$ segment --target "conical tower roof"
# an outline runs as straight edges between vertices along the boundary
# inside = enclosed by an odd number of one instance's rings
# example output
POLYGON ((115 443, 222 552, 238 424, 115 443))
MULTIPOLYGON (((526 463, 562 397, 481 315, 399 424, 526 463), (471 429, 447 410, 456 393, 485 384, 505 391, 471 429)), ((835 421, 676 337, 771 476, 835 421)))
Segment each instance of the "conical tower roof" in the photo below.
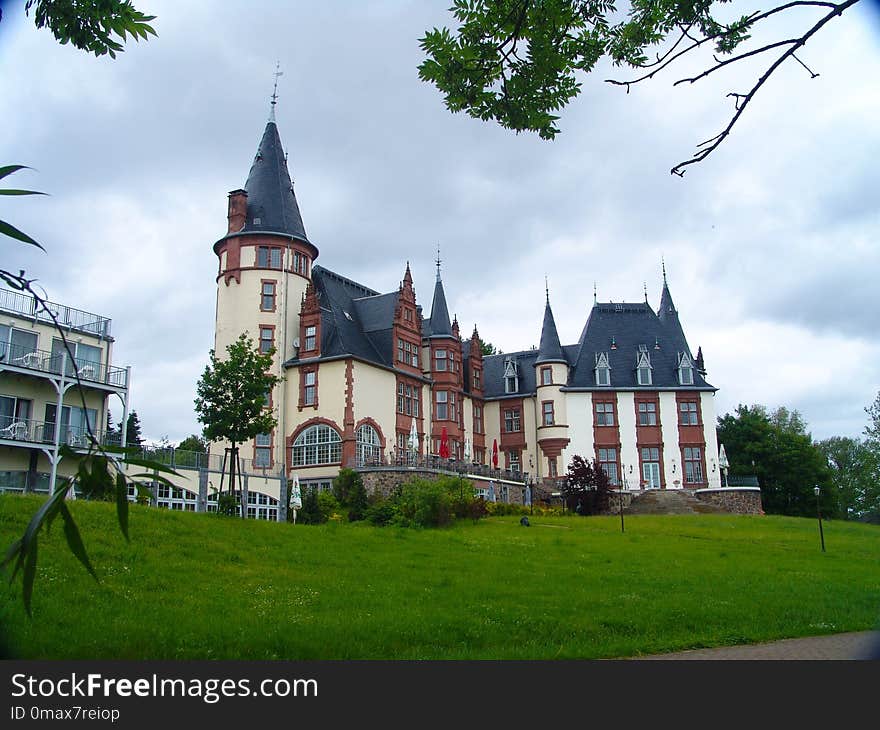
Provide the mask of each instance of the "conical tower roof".
POLYGON ((538 356, 534 364, 553 363, 551 362, 567 363, 559 338, 548 296, 546 303, 541 335, 538 356))
POLYGON ((437 277, 436 281, 431 310, 430 327, 431 337, 442 336, 454 337, 443 286, 438 265, 437 277))
POLYGON ((285 234, 309 244, 304 227, 275 121, 271 117, 266 126, 244 188, 248 195, 246 220, 242 233, 264 232, 285 234))

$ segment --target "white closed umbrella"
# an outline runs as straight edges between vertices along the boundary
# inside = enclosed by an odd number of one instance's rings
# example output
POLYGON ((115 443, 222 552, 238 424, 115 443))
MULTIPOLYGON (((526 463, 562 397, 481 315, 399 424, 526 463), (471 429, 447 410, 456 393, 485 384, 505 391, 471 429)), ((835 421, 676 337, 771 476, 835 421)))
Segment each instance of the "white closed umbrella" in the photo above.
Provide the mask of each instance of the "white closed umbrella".
POLYGON ((470 461, 471 455, 471 451, 470 442, 467 436, 464 443, 464 461, 470 461))
POLYGON ((293 510, 293 522, 295 525, 296 519, 296 511, 302 508, 302 500, 301 489, 298 475, 294 474, 291 486, 291 507, 293 510))
POLYGON ((415 418, 413 418, 411 423, 411 427, 408 442, 408 446, 410 450, 414 451, 418 451, 418 435, 416 425, 415 418))

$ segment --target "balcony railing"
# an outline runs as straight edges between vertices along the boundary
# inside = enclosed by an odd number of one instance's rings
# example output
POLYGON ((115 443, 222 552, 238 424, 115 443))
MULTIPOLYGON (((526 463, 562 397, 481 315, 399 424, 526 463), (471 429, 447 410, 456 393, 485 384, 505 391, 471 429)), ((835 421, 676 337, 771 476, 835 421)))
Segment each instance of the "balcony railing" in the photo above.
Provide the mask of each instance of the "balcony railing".
POLYGON ((759 484, 757 476, 751 475, 745 476, 729 475, 722 479, 722 486, 731 487, 759 487, 759 484))
POLYGON ((479 463, 453 459, 446 459, 436 455, 429 455, 425 456, 411 452, 398 451, 393 453, 387 458, 383 455, 375 457, 357 457, 351 466, 358 469, 387 468, 425 469, 445 472, 456 475, 460 474, 484 477, 491 479, 500 479, 523 483, 528 476, 519 470, 503 469, 496 469, 479 463))
MULTIPOLYGON (((105 337, 110 335, 111 320, 98 315, 64 305, 52 302, 46 302, 49 309, 55 317, 61 326, 105 337)), ((38 305, 34 297, 6 289, 0 289, 0 309, 51 325, 55 324, 51 316, 38 305)))
MULTIPOLYGON (((21 442, 25 444, 50 445, 54 444, 55 430, 56 426, 55 422, 29 419, 20 419, 8 416, 0 416, 0 439, 21 442)), ((66 426, 62 424, 59 437, 59 444, 70 446, 77 450, 84 450, 88 448, 92 438, 85 427, 76 427, 66 426)), ((93 431, 94 436, 101 445, 118 445, 120 438, 117 431, 93 431)))
MULTIPOLYGON (((61 375, 63 355, 29 348, 13 344, 0 343, 0 363, 6 363, 10 365, 44 373, 61 375)), ((121 388, 127 387, 127 369, 104 364, 76 357, 72 362, 68 356, 65 375, 72 379, 78 376, 83 383, 99 383, 121 388)))

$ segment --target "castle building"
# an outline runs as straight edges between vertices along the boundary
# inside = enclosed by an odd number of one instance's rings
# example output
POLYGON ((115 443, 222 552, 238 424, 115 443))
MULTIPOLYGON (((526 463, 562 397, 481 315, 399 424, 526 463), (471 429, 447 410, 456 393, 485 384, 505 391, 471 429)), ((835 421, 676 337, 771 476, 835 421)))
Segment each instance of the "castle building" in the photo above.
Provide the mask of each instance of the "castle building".
MULTIPOLYGON (((720 487, 713 387, 706 382, 701 351, 694 357, 686 339, 664 272, 659 311, 642 303, 593 303, 578 342, 562 346, 547 294, 539 348, 486 356, 477 328, 464 340, 457 319, 450 319, 439 259, 429 313, 423 312, 408 263, 401 262, 402 278, 396 290, 382 293, 316 263, 320 251, 306 233, 274 117, 274 103, 244 188, 229 192, 227 231, 213 246, 218 259, 215 348, 218 357, 244 331, 265 351, 274 350, 273 370, 281 379, 267 399, 278 420, 274 432, 259 436, 240 451, 256 467, 299 478, 302 484, 327 488, 341 467, 412 463, 412 459, 434 459, 446 449, 454 462, 498 468, 504 484, 522 483, 524 472, 532 479, 551 481, 563 475, 572 454, 599 460, 614 484, 629 488, 720 487)), ((522 491, 504 489, 505 497, 519 501, 522 491)))

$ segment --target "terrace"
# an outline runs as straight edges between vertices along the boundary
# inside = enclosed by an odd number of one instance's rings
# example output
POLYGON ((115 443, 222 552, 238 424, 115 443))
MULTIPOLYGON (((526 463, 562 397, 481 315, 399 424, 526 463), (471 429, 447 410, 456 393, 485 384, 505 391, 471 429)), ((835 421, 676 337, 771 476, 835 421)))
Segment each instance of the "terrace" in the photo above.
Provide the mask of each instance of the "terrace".
POLYGON ((6 366, 36 373, 57 376, 61 375, 63 368, 65 377, 72 379, 78 379, 85 384, 109 386, 115 388, 128 388, 128 372, 126 368, 118 367, 85 358, 74 358, 66 357, 67 365, 63 366, 66 353, 50 352, 14 344, 0 342, 0 368, 6 366))
POLYGON ((49 312, 44 310, 33 296, 28 296, 22 293, 6 289, 0 289, 0 311, 14 314, 29 319, 34 322, 39 322, 50 325, 57 324, 70 330, 91 334, 103 338, 109 338, 111 320, 101 316, 61 304, 53 302, 46 302, 49 312))

